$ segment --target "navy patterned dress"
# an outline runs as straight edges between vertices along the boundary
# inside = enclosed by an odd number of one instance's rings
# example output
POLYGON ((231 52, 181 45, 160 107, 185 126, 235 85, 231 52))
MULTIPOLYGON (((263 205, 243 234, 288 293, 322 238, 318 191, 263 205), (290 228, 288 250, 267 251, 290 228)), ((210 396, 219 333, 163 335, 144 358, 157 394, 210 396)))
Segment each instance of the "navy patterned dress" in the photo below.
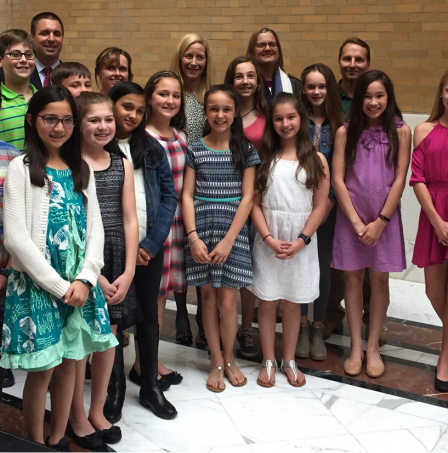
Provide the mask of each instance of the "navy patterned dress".
MULTIPOLYGON (((196 171, 196 182, 194 203, 196 228, 199 237, 204 243, 210 253, 224 237, 230 228, 241 200, 241 193, 242 175, 234 167, 230 150, 216 151, 206 147, 202 139, 191 144, 187 148, 187 164, 196 171)), ((215 288, 224 287, 234 288, 241 287, 246 287, 252 284, 252 262, 249 241, 249 228, 246 222, 236 239, 225 263, 217 264, 201 264, 194 262, 187 239, 185 249, 187 283, 191 286, 204 286, 210 284, 215 288)), ((245 164, 245 168, 260 164, 260 160, 254 147, 245 164)))

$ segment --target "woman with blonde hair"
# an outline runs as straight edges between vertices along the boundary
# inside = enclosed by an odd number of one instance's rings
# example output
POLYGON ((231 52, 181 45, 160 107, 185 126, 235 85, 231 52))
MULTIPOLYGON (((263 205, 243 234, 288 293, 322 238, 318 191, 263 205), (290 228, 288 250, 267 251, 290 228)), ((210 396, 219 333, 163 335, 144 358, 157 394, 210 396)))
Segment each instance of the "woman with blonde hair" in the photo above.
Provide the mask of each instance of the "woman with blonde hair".
POLYGON ((95 80, 98 87, 99 87, 98 80, 99 78, 101 84, 100 93, 106 95, 113 86, 122 81, 133 81, 133 75, 131 70, 132 60, 128 52, 122 49, 115 47, 108 47, 101 52, 97 57, 95 63, 95 80))
POLYGON ((282 92, 292 93, 300 97, 301 84, 300 80, 286 73, 284 66, 282 50, 278 36, 274 30, 264 27, 253 33, 249 41, 246 54, 254 59, 258 63, 263 80, 264 96, 269 107, 276 94, 282 92))
MULTIPOLYGON (((212 58, 209 45, 206 39, 194 33, 190 33, 183 36, 180 40, 172 57, 169 70, 173 72, 182 80, 185 103, 185 129, 189 144, 202 138, 206 119, 204 113, 204 96, 212 84, 212 58)), ((176 293, 177 314, 176 319, 176 340, 182 344, 190 345, 192 341, 192 335, 189 323, 186 305, 186 297, 179 298, 180 293, 176 293)), ((202 305, 200 292, 197 288, 198 305, 196 319, 198 325, 200 337, 205 340, 205 332, 202 320, 202 305)))

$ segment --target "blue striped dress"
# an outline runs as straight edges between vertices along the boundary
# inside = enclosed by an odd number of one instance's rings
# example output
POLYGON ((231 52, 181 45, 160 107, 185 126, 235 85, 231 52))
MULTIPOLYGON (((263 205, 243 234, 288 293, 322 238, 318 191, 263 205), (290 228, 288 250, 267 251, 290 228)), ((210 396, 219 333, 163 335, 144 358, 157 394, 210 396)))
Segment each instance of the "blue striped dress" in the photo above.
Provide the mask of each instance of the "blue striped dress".
MULTIPOLYGON (((188 165, 196 171, 196 181, 194 207, 197 233, 206 246, 209 254, 224 237, 230 228, 241 199, 242 175, 234 167, 230 150, 216 151, 205 146, 202 139, 191 144, 187 148, 186 160, 188 165)), ((204 286, 210 284, 215 288, 224 287, 234 288, 241 287, 246 287, 252 284, 252 262, 249 241, 249 228, 246 222, 236 239, 225 263, 217 264, 203 264, 195 263, 192 257, 187 239, 185 245, 186 273, 188 286, 204 286)), ((260 164, 260 160, 254 147, 245 164, 245 168, 260 164)))

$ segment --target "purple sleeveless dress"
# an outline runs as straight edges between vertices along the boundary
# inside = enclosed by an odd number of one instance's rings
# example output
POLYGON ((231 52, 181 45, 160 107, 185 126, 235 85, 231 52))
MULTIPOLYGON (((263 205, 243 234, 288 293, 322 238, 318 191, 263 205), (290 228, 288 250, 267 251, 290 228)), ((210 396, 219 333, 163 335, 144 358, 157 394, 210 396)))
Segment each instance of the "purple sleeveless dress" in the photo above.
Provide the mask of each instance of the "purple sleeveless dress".
MULTIPOLYGON (((354 163, 346 169, 345 178, 345 183, 356 211, 364 224, 368 224, 377 218, 382 209, 395 178, 395 174, 392 153, 388 152, 388 139, 382 127, 367 128, 361 134, 354 163)), ((385 227, 376 246, 368 246, 360 241, 350 222, 338 204, 333 251, 333 258, 331 267, 342 270, 356 270, 368 268, 381 272, 400 272, 406 268, 405 250, 400 205, 399 204, 390 218, 390 222, 385 227)), ((395 118, 397 128, 401 128, 404 123, 401 119, 395 118)))

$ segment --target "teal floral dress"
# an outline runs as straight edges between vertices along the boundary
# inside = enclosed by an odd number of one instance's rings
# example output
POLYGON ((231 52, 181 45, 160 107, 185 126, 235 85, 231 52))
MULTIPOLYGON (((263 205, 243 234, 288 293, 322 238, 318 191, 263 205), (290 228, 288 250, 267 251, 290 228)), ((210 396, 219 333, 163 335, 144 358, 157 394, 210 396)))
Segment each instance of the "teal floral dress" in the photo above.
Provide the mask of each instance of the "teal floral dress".
MULTIPOLYGON (((2 342, 2 355, 0 366, 9 369, 23 369, 29 371, 41 371, 49 369, 60 364, 63 358, 81 360, 88 354, 105 350, 118 344, 111 331, 106 301, 98 285, 90 290, 84 307, 73 307, 66 304, 60 299, 39 287, 26 273, 12 269, 8 280, 2 342)), ((47 167, 47 173, 51 181, 50 209, 49 209, 45 257, 60 276, 73 283, 82 268, 86 244, 86 217, 82 193, 75 191, 70 169, 64 170, 55 170, 47 167)))

